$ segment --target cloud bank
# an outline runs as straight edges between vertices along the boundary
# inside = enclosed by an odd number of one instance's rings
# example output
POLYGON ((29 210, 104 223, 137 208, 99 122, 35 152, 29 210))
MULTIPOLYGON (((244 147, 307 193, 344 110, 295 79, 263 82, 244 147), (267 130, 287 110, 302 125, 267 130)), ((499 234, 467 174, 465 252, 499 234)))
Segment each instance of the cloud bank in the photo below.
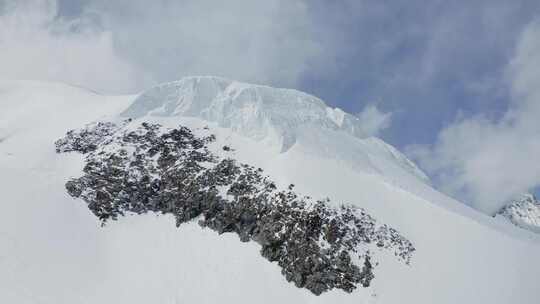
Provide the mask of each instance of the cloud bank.
POLYGON ((313 20, 304 1, 273 0, 261 1, 240 0, 224 1, 202 0, 167 1, 155 1, 150 5, 146 0, 94 0, 85 9, 99 16, 104 27, 112 30, 116 36, 115 44, 119 52, 146 71, 159 81, 167 81, 189 75, 215 75, 245 81, 286 86, 293 86, 310 65, 322 60, 323 47, 318 41, 313 20))
POLYGON ((537 158, 540 154, 540 23, 534 22, 528 26, 521 36, 513 59, 509 64, 507 76, 510 80, 512 100, 507 111, 501 118, 496 120, 480 115, 467 118, 459 118, 440 133, 437 142, 429 147, 411 147, 409 153, 418 159, 423 167, 436 177, 441 188, 447 192, 468 202, 474 207, 490 214, 498 210, 504 202, 520 192, 528 191, 540 185, 540 162, 537 158))
POLYGON ((143 81, 142 77, 135 67, 120 57, 114 49, 112 32, 101 30, 89 21, 85 16, 72 20, 67 20, 57 17, 58 7, 56 1, 46 0, 8 0, 3 2, 0 12, 0 79, 34 79, 66 82, 72 84, 115 93, 135 90, 143 81))
POLYGON ((221 1, 203 0, 168 1, 119 0, 115 1, 95 0, 83 3, 79 1, 62 2, 64 6, 80 5, 80 11, 72 16, 64 16, 59 13, 60 3, 55 0, 5 0, 0 7, 0 79, 36 79, 67 82, 110 93, 130 93, 139 91, 158 82, 175 80, 188 75, 215 75, 240 80, 281 86, 294 87, 301 76, 308 68, 322 61, 323 47, 318 41, 314 24, 307 7, 303 1, 272 0, 257 2, 246 0, 221 1))

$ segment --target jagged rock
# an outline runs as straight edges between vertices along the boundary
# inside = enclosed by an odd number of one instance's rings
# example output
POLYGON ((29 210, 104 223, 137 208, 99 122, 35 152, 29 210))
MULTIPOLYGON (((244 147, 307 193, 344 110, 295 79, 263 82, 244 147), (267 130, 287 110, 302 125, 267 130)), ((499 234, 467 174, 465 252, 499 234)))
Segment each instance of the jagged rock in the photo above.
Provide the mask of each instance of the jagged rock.
POLYGON ((66 182, 66 189, 71 196, 84 200, 90 209, 103 223, 129 212, 140 214, 150 212, 175 215, 177 226, 194 219, 199 219, 199 224, 221 233, 235 232, 243 242, 254 241, 261 245, 261 255, 270 261, 277 262, 287 280, 318 295, 335 287, 351 293, 358 284, 368 288, 374 277, 369 248, 392 250, 397 258, 408 264, 415 249, 412 244, 395 230, 385 225, 378 225, 374 219, 362 209, 344 205, 338 208, 331 207, 328 200, 316 201, 295 193, 293 184, 284 190, 279 190, 271 179, 264 175, 262 169, 239 163, 231 158, 220 159, 209 151, 206 145, 216 139, 213 135, 200 138, 194 135, 190 129, 182 126, 175 129, 166 129, 157 124, 143 123, 135 128, 129 128, 129 120, 119 126, 112 123, 96 123, 77 131, 69 131, 66 136, 56 142, 57 153, 75 151, 86 154, 86 163, 83 176, 66 182))
POLYGON ((529 230, 533 232, 540 233, 540 203, 533 194, 523 194, 509 202, 496 213, 495 216, 499 216, 504 218, 513 224, 521 228, 529 230))

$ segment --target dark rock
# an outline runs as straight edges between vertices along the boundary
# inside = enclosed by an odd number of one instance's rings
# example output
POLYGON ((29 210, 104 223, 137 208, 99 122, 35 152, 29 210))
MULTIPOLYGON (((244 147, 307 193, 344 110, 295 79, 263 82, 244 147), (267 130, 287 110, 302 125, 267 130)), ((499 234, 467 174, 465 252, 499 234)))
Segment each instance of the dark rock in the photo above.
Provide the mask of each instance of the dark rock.
POLYGON ((232 159, 219 159, 208 150, 207 144, 215 140, 215 136, 198 138, 188 128, 166 129, 156 124, 144 123, 132 130, 128 129, 129 122, 125 122, 119 126, 111 123, 97 123, 78 131, 69 131, 66 136, 55 143, 57 152, 77 151, 86 155, 86 163, 83 176, 66 182, 66 190, 72 196, 84 200, 92 212, 104 223, 114 220, 128 212, 140 214, 148 212, 174 214, 177 226, 197 218, 201 226, 209 228, 219 233, 236 233, 242 242, 255 241, 261 245, 261 256, 279 265, 286 280, 317 295, 336 287, 350 293, 360 284, 365 287, 369 286, 374 277, 370 253, 367 246, 374 244, 375 248, 392 250, 399 259, 408 264, 414 250, 412 244, 395 230, 384 225, 377 225, 375 220, 363 210, 351 206, 331 207, 329 200, 315 201, 308 197, 303 197, 296 193, 292 184, 284 190, 279 190, 274 182, 264 175, 262 169, 239 163, 232 159), (356 264, 363 259, 363 265, 356 264))

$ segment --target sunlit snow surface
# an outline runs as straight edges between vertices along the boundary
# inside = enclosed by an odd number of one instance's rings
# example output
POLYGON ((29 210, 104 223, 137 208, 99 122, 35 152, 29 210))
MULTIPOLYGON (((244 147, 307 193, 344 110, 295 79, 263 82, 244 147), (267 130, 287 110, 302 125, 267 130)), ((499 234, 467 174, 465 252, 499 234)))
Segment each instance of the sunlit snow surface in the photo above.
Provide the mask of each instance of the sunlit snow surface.
POLYGON ((209 125, 216 135, 215 154, 224 144, 234 147, 233 155, 240 161, 261 167, 275 180, 285 186, 292 181, 303 194, 358 204, 379 220, 392 226, 414 243, 417 250, 410 267, 384 256, 370 288, 360 288, 351 294, 333 291, 317 297, 284 281, 277 266, 260 258, 256 243, 239 243, 235 235, 218 235, 193 223, 175 229, 173 217, 151 215, 127 216, 102 228, 83 202, 69 198, 63 185, 68 178, 80 176, 83 163, 81 156, 74 154, 55 154, 53 143, 70 129, 79 128, 89 122, 103 119, 114 120, 121 113, 126 114, 136 96, 103 96, 65 85, 30 82, 2 82, 0 87, 0 184, 2 211, 0 215, 0 303, 303 303, 538 303, 540 296, 537 280, 540 272, 540 244, 537 235, 476 212, 431 189, 419 175, 410 170, 394 149, 376 139, 368 139, 339 126, 340 117, 328 116, 327 108, 320 104, 319 118, 327 117, 328 127, 314 129, 315 122, 293 124, 294 139, 285 150, 279 140, 284 132, 271 124, 264 137, 252 136, 233 126, 235 119, 228 125, 215 118, 198 115, 150 115, 138 118, 175 126, 181 123, 196 129, 209 125), (379 155, 378 144, 388 151, 379 155))

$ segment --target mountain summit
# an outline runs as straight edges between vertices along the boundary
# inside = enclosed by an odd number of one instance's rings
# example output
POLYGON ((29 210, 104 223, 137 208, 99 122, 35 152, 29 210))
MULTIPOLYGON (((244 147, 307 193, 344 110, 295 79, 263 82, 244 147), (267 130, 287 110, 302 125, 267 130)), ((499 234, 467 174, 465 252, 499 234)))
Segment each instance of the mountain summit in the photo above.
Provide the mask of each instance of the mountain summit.
POLYGON ((321 99, 297 90, 277 88, 261 85, 249 84, 212 76, 194 76, 184 78, 178 81, 161 84, 142 93, 134 101, 120 116, 128 118, 152 117, 156 118, 173 117, 192 117, 215 123, 219 127, 229 129, 237 133, 263 143, 284 153, 297 144, 315 153, 325 153, 329 156, 354 163, 356 167, 371 173, 384 175, 391 179, 414 179, 428 183, 428 177, 412 162, 396 149, 377 138, 371 137, 363 122, 358 118, 338 108, 330 108, 321 99))
POLYGON ((186 77, 178 81, 161 84, 148 90, 139 96, 129 108, 120 114, 127 117, 137 118, 145 115, 162 116, 190 116, 202 118, 256 139, 266 138, 270 136, 277 136, 282 145, 282 150, 287 150, 295 143, 300 127, 321 128, 344 131, 353 136, 364 139, 370 135, 358 118, 337 108, 330 108, 323 101, 316 97, 297 90, 276 88, 260 85, 249 84, 212 76, 199 76, 197 77, 186 77))

